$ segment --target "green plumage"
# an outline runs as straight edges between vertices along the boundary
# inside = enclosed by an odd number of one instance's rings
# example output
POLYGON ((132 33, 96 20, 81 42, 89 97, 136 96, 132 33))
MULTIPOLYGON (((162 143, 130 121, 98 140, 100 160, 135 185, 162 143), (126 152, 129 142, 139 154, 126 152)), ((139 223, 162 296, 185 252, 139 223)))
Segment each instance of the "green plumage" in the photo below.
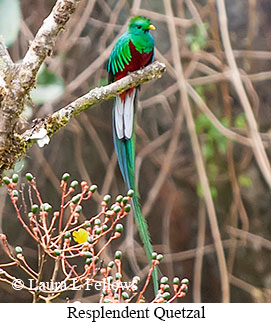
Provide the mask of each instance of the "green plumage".
POLYGON ((108 67, 109 65, 113 75, 114 75, 125 68, 125 64, 128 65, 132 58, 129 46, 129 35, 125 36, 127 37, 123 37, 119 38, 119 39, 114 47, 112 52, 110 56, 108 65, 108 67))
MULTIPOLYGON (((138 200, 139 196, 135 180, 135 131, 136 97, 137 89, 135 88, 123 93, 115 99, 113 111, 113 134, 115 149, 117 154, 119 166, 123 177, 127 185, 128 189, 132 189, 135 193, 132 200, 132 204, 134 213, 135 221, 149 261, 152 265, 152 255, 153 249, 150 241, 150 237, 146 221, 142 215, 138 200)), ((108 64, 109 79, 111 82, 120 79, 125 76, 130 72, 137 70, 147 65, 153 60, 154 48, 154 41, 148 30, 154 29, 149 20, 143 17, 134 17, 130 19, 127 31, 119 38, 114 47, 110 56, 108 64)), ((157 267, 153 272, 153 281, 155 293, 158 291, 158 278, 157 267)))

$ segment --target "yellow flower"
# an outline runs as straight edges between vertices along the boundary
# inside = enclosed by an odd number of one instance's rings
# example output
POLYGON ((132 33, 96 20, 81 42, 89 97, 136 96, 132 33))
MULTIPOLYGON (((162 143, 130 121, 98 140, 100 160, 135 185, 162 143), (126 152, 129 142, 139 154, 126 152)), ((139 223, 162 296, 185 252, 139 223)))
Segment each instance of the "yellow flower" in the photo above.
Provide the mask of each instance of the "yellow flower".
POLYGON ((80 228, 78 231, 74 231, 73 233, 73 237, 74 241, 78 243, 79 244, 86 242, 87 242, 88 236, 89 238, 88 232, 84 229, 80 228))

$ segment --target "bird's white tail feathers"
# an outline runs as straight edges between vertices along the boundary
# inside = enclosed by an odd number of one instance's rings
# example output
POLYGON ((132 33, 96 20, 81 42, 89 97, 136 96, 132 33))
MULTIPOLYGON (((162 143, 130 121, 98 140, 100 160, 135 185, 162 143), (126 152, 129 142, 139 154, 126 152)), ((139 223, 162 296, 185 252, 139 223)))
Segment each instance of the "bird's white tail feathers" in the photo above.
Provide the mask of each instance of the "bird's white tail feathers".
POLYGON ((116 97, 115 108, 114 119, 116 132, 118 139, 122 140, 123 139, 129 140, 132 136, 134 123, 134 102, 136 93, 136 89, 133 89, 132 93, 127 93, 124 101, 118 96, 116 97))

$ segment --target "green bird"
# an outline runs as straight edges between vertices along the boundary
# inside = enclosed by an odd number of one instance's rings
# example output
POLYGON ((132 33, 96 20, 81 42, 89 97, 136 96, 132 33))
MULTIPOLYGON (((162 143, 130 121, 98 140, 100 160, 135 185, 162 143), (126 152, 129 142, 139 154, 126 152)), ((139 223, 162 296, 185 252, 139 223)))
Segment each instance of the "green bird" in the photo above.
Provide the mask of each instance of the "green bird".
MULTIPOLYGON (((142 215, 138 200, 139 196, 135 180, 135 134, 136 112, 136 105, 138 88, 131 88, 115 98, 113 110, 113 134, 114 144, 120 169, 128 188, 134 190, 135 194, 133 195, 132 202, 134 216, 150 265, 152 262, 152 257, 153 249, 150 241, 150 237, 146 221, 142 215)), ((149 31, 156 29, 146 17, 136 16, 131 18, 128 25, 128 29, 117 41, 113 49, 108 62, 109 82, 116 81, 124 77, 129 73, 137 70, 151 63, 154 57, 154 40, 149 31)), ((153 277, 154 289, 156 293, 158 289, 158 279, 157 268, 155 267, 152 277, 153 277)))

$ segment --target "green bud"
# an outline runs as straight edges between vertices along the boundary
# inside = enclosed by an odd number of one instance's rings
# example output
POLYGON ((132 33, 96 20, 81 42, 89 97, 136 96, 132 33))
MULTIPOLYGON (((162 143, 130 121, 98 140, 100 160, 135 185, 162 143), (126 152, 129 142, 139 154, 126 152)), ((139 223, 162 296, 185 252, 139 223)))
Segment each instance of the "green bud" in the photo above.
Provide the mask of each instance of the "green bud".
POLYGON ((173 280, 173 284, 175 285, 179 285, 180 281, 181 280, 177 277, 174 277, 173 280))
POLYGON ((121 273, 117 272, 115 275, 115 279, 118 280, 120 280, 122 277, 121 273))
POLYGON ((13 190, 12 193, 12 194, 14 197, 18 197, 19 195, 18 191, 17 190, 13 190))
POLYGON ((129 200, 129 199, 126 195, 124 198, 123 196, 122 202, 125 204, 127 204, 129 200))
POLYGON ((160 279, 160 284, 167 284, 169 280, 168 281, 168 277, 165 276, 160 279))
POLYGON ((97 185, 91 185, 90 189, 89 189, 93 194, 97 189, 97 185))
POLYGON ((33 216, 33 212, 29 212, 28 214, 28 218, 31 218, 33 216))
POLYGON ((130 213, 131 207, 131 206, 132 205, 128 204, 124 207, 124 211, 128 213, 129 211, 130 213))
POLYGON ((121 211, 121 207, 119 206, 115 206, 113 210, 116 214, 121 211))
POLYGON ((28 181, 34 180, 33 179, 33 175, 31 173, 27 173, 25 176, 28 181))
POLYGON ((66 182, 69 180, 70 176, 70 174, 68 173, 64 173, 62 177, 62 180, 66 182))
POLYGON ((52 210, 52 206, 48 203, 45 203, 41 205, 41 210, 45 210, 43 211, 48 212, 52 210))
POLYGON ((88 237, 87 239, 88 243, 92 244, 94 240, 93 239, 92 237, 88 237))
POLYGON ((122 295, 123 300, 125 300, 129 299, 129 296, 127 292, 122 292, 121 297, 122 295))
POLYGON ((116 198, 116 202, 120 203, 122 201, 123 197, 122 195, 118 195, 116 198))
POLYGON ((114 258, 117 259, 121 259, 122 255, 122 252, 120 251, 116 251, 115 254, 114 258))
POLYGON ((96 234, 99 235, 101 234, 102 230, 102 228, 100 227, 96 229, 96 234))
POLYGON ((99 260, 99 257, 96 257, 95 260, 95 264, 97 264, 99 260))
POLYGON ((92 258, 87 258, 85 261, 86 266, 87 265, 90 265, 92 262, 92 258))
POLYGON ((54 255, 58 256, 61 255, 61 250, 57 249, 54 250, 54 255))
POLYGON ((64 236, 65 239, 71 238, 71 233, 70 232, 66 232, 64 236))
POLYGON ((70 187, 74 189, 78 186, 79 183, 77 183, 79 182, 75 180, 71 182, 70 187))
POLYGON ((114 264, 114 261, 111 261, 109 262, 107 267, 113 268, 114 264))
POLYGON ((85 223, 85 228, 87 228, 91 227, 91 224, 88 222, 85 223))
POLYGON ((106 212, 105 215, 106 218, 110 218, 111 217, 111 213, 110 212, 106 212))
POLYGON ((157 254, 157 252, 152 252, 152 259, 155 260, 156 260, 157 254))
POLYGON ((163 258, 163 255, 162 254, 158 254, 156 258, 159 262, 161 262, 163 258))
POLYGON ((108 228, 108 227, 105 223, 102 227, 103 232, 105 232, 108 228))
POLYGON ((85 253, 84 251, 84 257, 88 258, 92 258, 93 255, 92 254, 90 251, 86 251, 85 253))
POLYGON ((112 283, 113 281, 113 277, 112 276, 108 276, 107 279, 107 283, 112 283))
POLYGON ((81 194, 79 194, 75 195, 72 199, 72 202, 75 204, 77 204, 79 201, 81 197, 81 194))
POLYGON ((101 220, 99 219, 95 219, 94 224, 95 225, 100 226, 101 224, 101 220))
POLYGON ((114 295, 114 299, 118 299, 119 296, 118 293, 115 293, 114 295))
POLYGON ((115 228, 115 232, 117 232, 122 233, 123 231, 123 225, 119 223, 117 224, 116 224, 115 228))
POLYGON ((23 251, 21 247, 19 246, 18 245, 15 249, 16 254, 22 254, 22 250, 23 251))
POLYGON ((189 280, 187 278, 183 278, 185 279, 182 279, 181 284, 184 284, 189 285, 189 280))
POLYGON ((133 279, 135 281, 136 281, 137 285, 140 281, 140 277, 138 276, 134 276, 133 279))
POLYGON ((104 196, 103 201, 107 203, 108 203, 111 198, 111 195, 108 194, 104 196))
POLYGON ((3 176, 3 182, 7 185, 11 183, 11 179, 9 177, 5 176, 4 178, 3 176))
POLYGON ((129 197, 133 197, 134 194, 134 190, 130 189, 127 193, 128 198, 129 197))
POLYGON ((164 288, 164 292, 171 290, 170 289, 170 288, 169 284, 165 284, 164 288))
POLYGON ((37 213, 37 212, 39 208, 37 204, 33 204, 31 208, 31 210, 34 214, 37 213))
POLYGON ((170 293, 168 292, 164 292, 161 296, 162 298, 166 300, 170 298, 170 293))
POLYGON ((105 298, 103 301, 103 303, 112 303, 111 299, 105 298))
POLYGON ((82 209, 82 207, 83 206, 80 205, 76 206, 75 211, 75 212, 80 213, 81 213, 82 209))
POLYGON ((17 183, 19 178, 18 174, 13 174, 12 178, 12 182, 15 183, 17 183))
POLYGON ((188 292, 188 286, 182 291, 187 294, 188 292))

